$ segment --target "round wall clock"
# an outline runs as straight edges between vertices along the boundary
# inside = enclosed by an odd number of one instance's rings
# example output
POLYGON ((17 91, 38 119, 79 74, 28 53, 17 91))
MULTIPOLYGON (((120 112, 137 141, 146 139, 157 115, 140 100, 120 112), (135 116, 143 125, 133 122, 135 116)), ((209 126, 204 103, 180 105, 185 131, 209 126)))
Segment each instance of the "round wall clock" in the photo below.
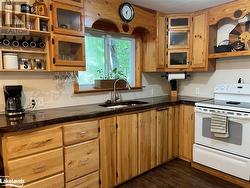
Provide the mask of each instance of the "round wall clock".
POLYGON ((134 9, 133 6, 129 3, 124 3, 120 5, 119 12, 120 16, 123 21, 128 23, 129 22, 133 20, 135 12, 134 13, 134 9))

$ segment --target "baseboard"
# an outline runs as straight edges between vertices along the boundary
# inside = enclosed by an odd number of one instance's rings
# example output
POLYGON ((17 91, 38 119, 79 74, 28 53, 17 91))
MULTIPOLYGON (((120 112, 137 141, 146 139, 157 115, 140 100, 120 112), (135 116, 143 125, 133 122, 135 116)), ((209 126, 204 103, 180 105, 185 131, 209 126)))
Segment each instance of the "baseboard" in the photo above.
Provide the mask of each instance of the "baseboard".
POLYGON ((240 179, 234 176, 232 176, 211 168, 194 162, 191 162, 191 166, 194 168, 207 173, 214 176, 227 181, 237 185, 241 186, 245 188, 249 188, 250 186, 250 182, 240 179))

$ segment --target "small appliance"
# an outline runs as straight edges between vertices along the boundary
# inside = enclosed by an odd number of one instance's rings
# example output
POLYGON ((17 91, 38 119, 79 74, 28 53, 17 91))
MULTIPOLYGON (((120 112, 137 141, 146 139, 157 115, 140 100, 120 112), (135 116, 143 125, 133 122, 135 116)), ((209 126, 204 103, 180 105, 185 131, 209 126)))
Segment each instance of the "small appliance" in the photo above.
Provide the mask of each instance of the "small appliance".
POLYGON ((5 105, 5 107, 6 115, 11 116, 22 115, 24 113, 24 109, 23 109, 21 101, 22 93, 22 87, 21 85, 18 85, 14 86, 4 86, 5 105))

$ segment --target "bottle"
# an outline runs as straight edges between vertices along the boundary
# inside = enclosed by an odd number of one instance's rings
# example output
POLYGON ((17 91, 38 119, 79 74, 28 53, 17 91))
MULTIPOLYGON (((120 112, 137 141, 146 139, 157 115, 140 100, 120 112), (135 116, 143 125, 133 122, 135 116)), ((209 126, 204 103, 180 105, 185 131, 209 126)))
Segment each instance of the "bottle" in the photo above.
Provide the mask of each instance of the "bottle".
POLYGON ((46 46, 45 42, 40 38, 39 38, 36 43, 38 48, 45 48, 46 46))
POLYGON ((11 11, 13 10, 13 6, 11 0, 6 0, 5 9, 6 10, 5 15, 5 26, 9 26, 8 27, 12 26, 12 22, 13 18, 12 17, 12 13, 11 11))
POLYGON ((29 44, 24 36, 23 36, 21 40, 19 40, 19 43, 22 47, 27 48, 29 47, 29 44))
POLYGON ((5 46, 9 46, 10 45, 10 41, 7 37, 5 34, 3 39, 1 39, 1 44, 5 46))
POLYGON ((16 36, 13 36, 13 39, 11 41, 11 45, 14 47, 18 47, 19 46, 19 42, 16 38, 16 36))
POLYGON ((28 42, 30 47, 32 48, 36 48, 37 45, 33 38, 32 36, 28 42))

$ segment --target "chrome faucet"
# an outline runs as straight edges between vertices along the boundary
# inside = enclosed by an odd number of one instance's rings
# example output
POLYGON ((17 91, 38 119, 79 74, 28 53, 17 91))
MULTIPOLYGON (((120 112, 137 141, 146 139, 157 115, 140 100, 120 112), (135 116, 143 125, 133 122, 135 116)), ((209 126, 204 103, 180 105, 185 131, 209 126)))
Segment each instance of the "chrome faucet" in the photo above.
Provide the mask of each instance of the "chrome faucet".
POLYGON ((114 83, 113 87, 113 91, 111 93, 111 101, 112 103, 116 103, 120 98, 118 95, 116 87, 117 83, 122 80, 126 82, 126 88, 128 88, 128 90, 131 90, 131 86, 130 85, 126 79, 117 79, 114 83))

